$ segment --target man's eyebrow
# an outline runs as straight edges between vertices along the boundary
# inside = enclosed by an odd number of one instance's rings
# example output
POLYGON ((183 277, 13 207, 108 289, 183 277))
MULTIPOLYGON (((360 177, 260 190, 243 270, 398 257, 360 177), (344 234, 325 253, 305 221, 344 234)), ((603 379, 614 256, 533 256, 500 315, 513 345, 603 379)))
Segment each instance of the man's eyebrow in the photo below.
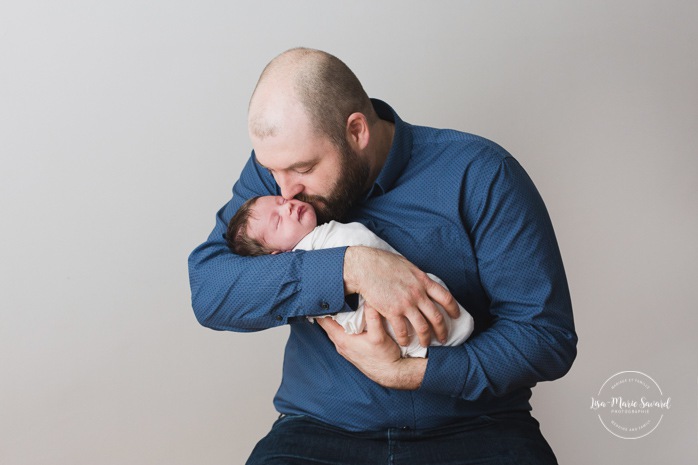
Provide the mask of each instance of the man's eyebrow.
MULTIPOLYGON (((309 167, 317 163, 317 159, 311 159, 313 160, 301 161, 294 163, 287 167, 281 170, 292 170, 309 167)), ((255 162, 260 166, 265 169, 269 170, 271 169, 263 165, 255 156, 255 162)))
POLYGON ((287 168, 289 170, 295 170, 301 168, 306 168, 316 164, 318 160, 314 159, 312 160, 296 162, 287 168))

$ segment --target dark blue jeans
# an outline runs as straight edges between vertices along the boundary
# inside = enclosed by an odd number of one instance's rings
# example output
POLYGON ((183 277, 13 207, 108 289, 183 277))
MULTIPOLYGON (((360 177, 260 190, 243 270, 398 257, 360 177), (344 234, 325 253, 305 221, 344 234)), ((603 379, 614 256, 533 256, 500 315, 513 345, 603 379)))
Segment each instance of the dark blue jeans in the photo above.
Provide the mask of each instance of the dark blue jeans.
POLYGON ((269 434, 258 443, 248 460, 247 465, 269 464, 386 465, 414 464, 419 465, 513 464, 518 465, 558 464, 554 454, 540 432, 539 423, 527 412, 511 412, 474 418, 457 424, 433 429, 415 430, 397 428, 380 431, 354 433, 337 428, 305 416, 281 416, 274 424, 269 434))

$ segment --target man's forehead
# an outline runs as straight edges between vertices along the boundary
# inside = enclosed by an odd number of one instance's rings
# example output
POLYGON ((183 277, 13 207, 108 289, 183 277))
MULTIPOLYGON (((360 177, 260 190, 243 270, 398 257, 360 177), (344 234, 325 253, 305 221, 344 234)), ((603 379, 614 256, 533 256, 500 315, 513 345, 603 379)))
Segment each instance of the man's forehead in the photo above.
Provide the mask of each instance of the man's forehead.
POLYGON ((263 92, 259 96, 255 91, 248 113, 248 133, 252 139, 264 142, 275 138, 288 139, 297 135, 312 132, 312 125, 303 105, 294 97, 287 92, 283 92, 279 96, 277 88, 271 94, 263 92))
POLYGON ((333 145, 327 136, 320 134, 309 126, 307 118, 302 118, 281 126, 276 134, 266 137, 260 137, 250 132, 250 137, 253 145, 256 162, 267 169, 280 170, 292 169, 295 165, 307 165, 320 160, 323 154, 332 150, 333 145))

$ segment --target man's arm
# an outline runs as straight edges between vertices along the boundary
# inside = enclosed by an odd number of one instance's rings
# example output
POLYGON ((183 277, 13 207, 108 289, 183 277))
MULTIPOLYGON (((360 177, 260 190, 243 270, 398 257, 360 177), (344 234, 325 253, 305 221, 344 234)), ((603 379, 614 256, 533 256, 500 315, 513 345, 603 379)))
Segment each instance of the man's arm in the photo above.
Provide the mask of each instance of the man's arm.
POLYGON ((193 309, 198 320, 202 325, 218 330, 255 331, 286 324, 290 318, 302 316, 315 316, 345 310, 344 292, 342 275, 345 248, 336 248, 316 251, 304 251, 257 257, 241 257, 231 252, 224 239, 228 221, 243 203, 251 197, 261 195, 276 195, 276 185, 272 177, 254 161, 254 154, 249 160, 233 189, 233 198, 217 214, 215 226, 207 241, 196 248, 189 257, 189 271, 193 309))
POLYGON ((415 359, 393 359, 384 356, 388 342, 382 341, 380 345, 363 344, 334 331, 330 322, 322 322, 332 339, 345 356, 370 378, 386 387, 401 389, 416 389, 471 400, 477 399, 484 392, 499 396, 518 388, 561 377, 568 371, 576 355, 576 342, 569 291, 559 251, 550 220, 542 200, 529 177, 515 160, 509 157, 494 166, 489 177, 481 176, 466 183, 468 191, 463 214, 475 246, 482 285, 491 299, 492 326, 458 347, 430 347, 426 365, 415 359))
MULTIPOLYGON (((575 332, 570 295, 563 265, 553 227, 543 201, 530 178, 515 159, 507 156, 496 166, 486 183, 473 184, 480 194, 477 208, 466 206, 464 215, 474 242, 481 282, 491 301, 492 326, 461 346, 452 348, 434 347, 429 350, 429 362, 420 389, 470 400, 476 399, 485 391, 497 397, 521 387, 530 387, 541 381, 558 379, 568 372, 576 356, 577 336, 575 332)), ((476 199, 476 193, 472 192, 470 199, 476 199)))

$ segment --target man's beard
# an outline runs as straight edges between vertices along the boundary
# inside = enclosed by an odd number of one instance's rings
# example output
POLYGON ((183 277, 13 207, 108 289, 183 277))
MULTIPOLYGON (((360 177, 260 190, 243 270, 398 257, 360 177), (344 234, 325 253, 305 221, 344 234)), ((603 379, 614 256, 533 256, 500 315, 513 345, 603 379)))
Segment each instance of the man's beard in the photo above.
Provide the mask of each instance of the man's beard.
POLYGON ((346 145, 339 147, 342 157, 339 176, 328 197, 323 196, 299 194, 297 198, 302 201, 312 204, 315 210, 318 224, 323 224, 332 220, 343 221, 349 212, 361 199, 369 173, 368 163, 363 160, 346 145))

